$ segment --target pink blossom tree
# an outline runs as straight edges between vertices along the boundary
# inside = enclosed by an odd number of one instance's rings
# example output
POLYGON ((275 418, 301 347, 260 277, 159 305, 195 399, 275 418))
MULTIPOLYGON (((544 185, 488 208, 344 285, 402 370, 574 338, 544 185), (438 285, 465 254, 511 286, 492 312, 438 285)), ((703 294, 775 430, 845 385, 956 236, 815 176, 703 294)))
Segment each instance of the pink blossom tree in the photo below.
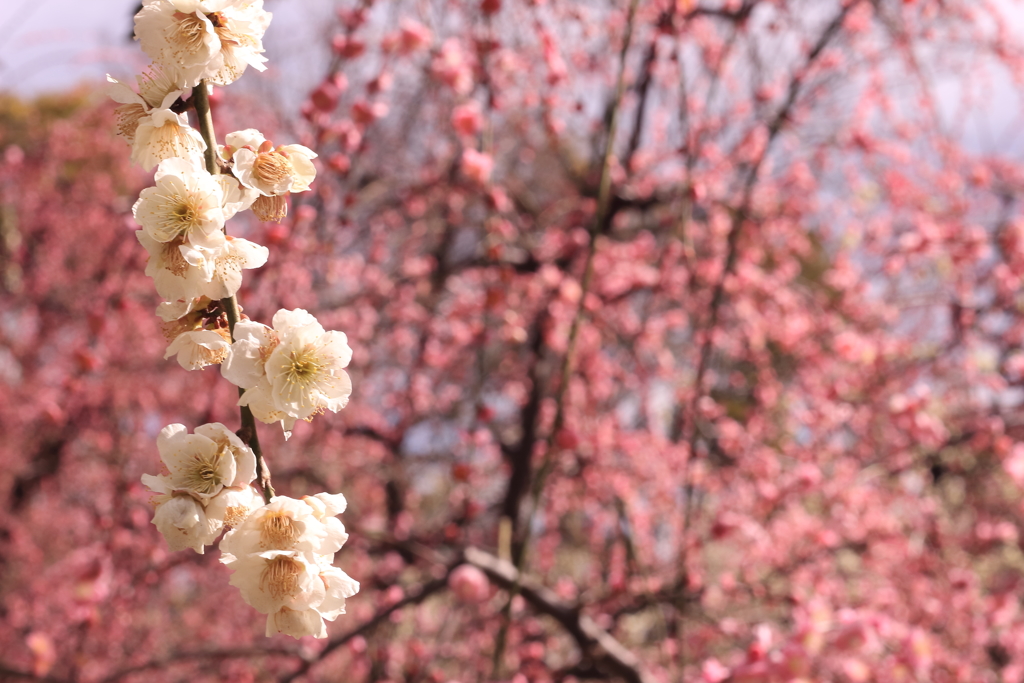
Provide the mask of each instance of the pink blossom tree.
MULTIPOLYGON (((297 120, 279 119, 273 137, 294 139, 320 154, 312 192, 293 195, 282 223, 241 222, 237 235, 271 247, 270 261, 247 276, 238 297, 253 321, 301 306, 349 337, 354 391, 345 412, 295 426, 291 439, 260 425, 261 442, 278 494, 344 491, 350 540, 338 558, 363 587, 325 640, 264 638, 214 554, 172 553, 151 523, 152 505, 138 478, 153 468, 156 435, 167 422, 237 424, 236 391, 211 368, 187 374, 161 358, 165 347, 130 208, 147 180, 129 169, 125 144, 111 137, 112 111, 80 94, 25 104, 8 99, 0 113, 0 277, 0 463, 0 643, 0 673, 31 680, 702 681, 1015 681, 1024 676, 1024 621, 1016 591, 1022 576, 1024 323, 1019 292, 1024 270, 1024 222, 1016 202, 1024 177, 1012 134, 1023 45, 1007 6, 963 0, 520 2, 376 3, 366 0, 339 9, 327 58, 297 120), (996 130, 991 145, 975 132, 987 124, 996 130)), ((267 111, 263 103, 226 91, 213 105, 219 131, 267 111)))

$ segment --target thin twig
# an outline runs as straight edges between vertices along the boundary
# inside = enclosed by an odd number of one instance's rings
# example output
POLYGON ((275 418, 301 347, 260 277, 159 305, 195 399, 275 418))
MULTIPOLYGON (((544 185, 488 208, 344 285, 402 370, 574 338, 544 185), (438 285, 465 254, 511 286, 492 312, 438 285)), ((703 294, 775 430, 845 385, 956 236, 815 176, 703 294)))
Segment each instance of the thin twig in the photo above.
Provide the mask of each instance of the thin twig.
MULTIPOLYGON (((217 142, 214 130, 207 83, 203 79, 193 90, 192 98, 197 116, 201 135, 206 143, 205 159, 207 171, 216 176, 220 171, 217 156, 217 142)), ((242 406, 240 410, 241 427, 237 433, 240 439, 248 445, 255 455, 261 492, 265 502, 269 504, 275 493, 271 483, 270 473, 262 454, 253 414, 247 406, 242 406)), ((234 329, 240 318, 240 308, 236 295, 220 300, 221 306, 227 316, 232 343, 235 341, 234 329)), ((239 396, 245 391, 239 387, 239 396)))

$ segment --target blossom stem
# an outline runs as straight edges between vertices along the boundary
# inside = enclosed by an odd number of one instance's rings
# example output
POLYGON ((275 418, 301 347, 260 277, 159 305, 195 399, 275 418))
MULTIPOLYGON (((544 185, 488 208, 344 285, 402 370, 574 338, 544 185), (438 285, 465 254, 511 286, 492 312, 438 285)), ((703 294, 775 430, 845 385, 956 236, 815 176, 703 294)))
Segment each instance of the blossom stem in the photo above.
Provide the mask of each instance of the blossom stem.
MULTIPOLYGON (((205 159, 207 171, 215 176, 221 171, 217 159, 217 146, 209 100, 209 91, 204 79, 193 89, 192 99, 198 119, 199 130, 206 144, 205 159)), ((276 493, 271 484, 270 473, 262 454, 253 414, 247 406, 242 406, 240 410, 241 427, 237 433, 240 439, 248 445, 255 455, 261 492, 265 502, 269 504, 276 493)), ((232 342, 235 341, 234 332, 235 326, 240 318, 240 309, 236 295, 220 300, 222 309, 227 317, 232 342)), ((245 391, 239 388, 239 396, 245 391)))
POLYGON ((197 86, 193 88, 192 101, 197 115, 200 133, 206 143, 205 160, 207 171, 215 176, 220 170, 217 160, 217 145, 209 99, 208 87, 205 80, 201 80, 197 86))

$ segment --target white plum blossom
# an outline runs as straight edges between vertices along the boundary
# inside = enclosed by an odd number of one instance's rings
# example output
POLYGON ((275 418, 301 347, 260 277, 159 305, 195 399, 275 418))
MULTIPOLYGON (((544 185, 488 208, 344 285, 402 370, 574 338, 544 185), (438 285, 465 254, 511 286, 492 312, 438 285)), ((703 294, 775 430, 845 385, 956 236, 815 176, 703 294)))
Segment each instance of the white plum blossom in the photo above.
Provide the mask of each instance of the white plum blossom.
MULTIPOLYGON (((174 491, 186 492, 203 501, 207 501, 226 487, 248 484, 255 478, 256 463, 254 454, 235 434, 218 422, 197 427, 194 434, 188 434, 186 426, 179 424, 172 424, 163 429, 157 439, 157 447, 162 461, 170 473, 156 477, 167 481, 174 491)), ((147 484, 155 478, 151 475, 143 475, 147 484)))
MULTIPOLYGON (((242 284, 241 270, 263 266, 269 254, 266 248, 243 239, 226 236, 223 227, 226 221, 250 205, 258 194, 240 185, 232 176, 208 173, 197 159, 171 158, 161 162, 155 175, 156 186, 145 189, 133 208, 135 219, 143 227, 135 235, 150 254, 145 273, 154 278, 158 293, 168 302, 187 302, 203 296, 214 300, 233 296, 242 284)), ((177 305, 166 308, 166 315, 183 307, 177 305)))
MULTIPOLYGON (((211 130, 193 131, 183 110, 194 102, 196 110, 214 86, 235 81, 248 66, 265 71, 262 38, 271 18, 260 0, 144 0, 135 20, 136 39, 155 63, 137 79, 138 91, 108 75, 110 96, 117 102, 118 131, 132 146, 132 159, 148 171, 155 167, 154 185, 143 190, 131 211, 140 227, 135 236, 149 255, 145 271, 164 300, 157 308, 168 344, 165 354, 190 371, 221 363, 223 376, 244 390, 237 405, 248 406, 258 420, 283 423, 286 439, 295 421, 345 407, 352 387, 345 369, 353 355, 344 333, 325 330, 314 317, 302 309, 277 311, 271 327, 233 316, 240 308, 223 302, 241 288, 243 270, 263 266, 270 252, 264 247, 226 233, 225 222, 249 207, 260 220, 281 220, 287 213, 287 194, 308 190, 316 175, 314 151, 300 145, 275 146, 253 128, 230 134, 219 149, 219 168, 206 169, 202 153, 217 147, 211 130), (191 87, 191 100, 182 99, 191 87)), ((326 638, 325 622, 345 613, 346 600, 358 592, 360 584, 332 563, 349 536, 337 516, 347 507, 344 495, 322 493, 299 500, 282 496, 265 501, 274 491, 264 479, 262 496, 252 485, 257 475, 257 458, 252 449, 222 423, 199 425, 191 434, 182 423, 165 426, 157 440, 163 473, 142 475, 142 483, 152 491, 153 522, 172 550, 192 549, 201 554, 224 531, 221 560, 232 572, 230 583, 240 589, 245 602, 267 616, 266 633, 326 638)))
POLYGON ((234 162, 233 172, 245 186, 252 188, 264 195, 274 195, 308 190, 317 173, 311 160, 318 156, 305 146, 295 144, 276 147, 257 130, 248 129, 228 134, 225 138, 226 143, 221 153, 234 162))
POLYGON ((135 77, 139 87, 138 94, 128 85, 108 75, 108 94, 113 100, 121 105, 114 111, 117 118, 118 134, 125 138, 130 145, 134 143, 136 130, 141 120, 153 109, 168 109, 185 92, 167 72, 157 64, 153 64, 142 74, 135 77))
POLYGON ((309 635, 319 639, 325 638, 327 634, 323 616, 316 609, 298 610, 282 607, 281 609, 268 615, 267 619, 265 635, 269 637, 278 633, 298 638, 309 635))
POLYGON ((267 248, 238 237, 227 236, 223 245, 217 250, 209 251, 189 246, 180 239, 165 243, 155 241, 141 229, 135 235, 150 255, 145 274, 153 278, 158 294, 168 302, 186 301, 205 296, 211 299, 222 299, 235 295, 242 284, 242 270, 256 268, 265 264, 270 252, 267 248))
POLYGON ((233 162, 231 170, 244 186, 258 192, 259 196, 253 204, 252 209, 259 219, 265 221, 280 221, 287 213, 286 194, 308 191, 317 171, 311 160, 318 156, 305 146, 295 144, 276 147, 254 128, 228 134, 225 139, 226 144, 221 150, 222 157, 233 162))
POLYGON ((297 419, 308 419, 327 410, 336 412, 346 405, 352 388, 351 381, 345 369, 353 355, 344 333, 333 331, 327 332, 312 315, 302 309, 290 310, 281 309, 274 316, 272 330, 251 325, 243 329, 244 336, 234 343, 222 371, 225 377, 246 390, 238 404, 249 407, 256 418, 266 423, 281 422, 287 437, 297 419))
POLYGON ((346 599, 358 593, 360 585, 342 570, 332 565, 330 555, 316 555, 315 559, 320 572, 319 577, 324 586, 324 598, 316 607, 302 611, 285 607, 268 615, 266 627, 266 636, 282 633, 297 638, 308 635, 318 638, 326 638, 326 627, 324 620, 333 621, 340 615, 346 613, 346 599))
POLYGON ((197 427, 194 434, 189 434, 184 424, 172 424, 162 430, 157 440, 161 460, 168 471, 166 475, 142 475, 142 482, 157 495, 152 499, 156 505, 153 522, 165 537, 172 550, 191 548, 202 555, 205 545, 211 544, 224 526, 240 523, 259 503, 249 485, 255 479, 256 463, 254 454, 237 436, 219 422, 197 427))
POLYGON ((226 357, 230 346, 230 337, 227 330, 217 330, 202 329, 184 332, 176 336, 165 352, 165 359, 176 356, 179 363, 185 370, 194 370, 221 363, 226 357))
POLYGON ((281 340, 265 363, 265 372, 276 406, 294 417, 305 419, 325 410, 336 412, 346 405, 352 388, 348 374, 343 370, 351 360, 352 351, 343 332, 326 331, 313 316, 300 308, 293 311, 281 310, 274 316, 274 327, 281 340))
POLYGON ((326 635, 324 619, 332 620, 345 611, 345 600, 358 592, 359 584, 340 569, 333 566, 333 556, 347 538, 342 525, 334 516, 345 510, 344 496, 323 493, 297 500, 282 496, 275 497, 269 504, 253 510, 244 522, 225 535, 220 545, 222 560, 233 572, 230 583, 240 589, 245 602, 267 616, 266 636, 283 633, 297 638, 308 635, 323 639, 326 635))
POLYGON ((190 245, 210 250, 220 247, 225 239, 223 228, 226 220, 224 183, 205 170, 198 159, 173 157, 161 161, 154 177, 156 185, 143 190, 133 208, 133 216, 149 237, 158 242, 166 243, 181 238, 190 245))
MULTIPOLYGON (((200 296, 187 299, 181 299, 173 301, 169 301, 158 304, 156 311, 157 316, 166 323, 172 323, 181 319, 193 311, 200 311, 207 308, 212 301, 207 297, 200 296)), ((173 336, 167 338, 173 341, 173 336)))
POLYGON ((211 252, 200 248, 184 248, 182 252, 185 259, 191 266, 201 271, 210 273, 210 277, 201 288, 200 294, 213 299, 224 299, 235 295, 242 284, 242 270, 260 267, 266 263, 269 253, 267 248, 256 244, 242 238, 228 236, 221 248, 211 252))
POLYGON ((308 502, 310 498, 298 500, 278 495, 268 504, 254 511, 241 525, 225 536, 220 545, 221 551, 237 557, 272 550, 295 550, 300 552, 332 555, 342 547, 348 537, 341 522, 334 516, 317 515, 318 510, 308 502))
POLYGON ((296 551, 284 550, 270 550, 239 557, 226 555, 221 558, 233 572, 229 583, 239 588, 246 603, 261 613, 268 614, 278 611, 283 607, 301 611, 314 608, 323 602, 326 596, 325 586, 320 577, 320 568, 310 555, 296 551))
POLYGON ((176 551, 190 548, 199 554, 204 554, 205 546, 213 543, 223 527, 222 522, 207 515, 203 503, 185 492, 173 492, 164 480, 155 478, 147 482, 144 476, 144 481, 155 494, 153 501, 156 505, 152 522, 164 537, 170 549, 176 551))
POLYGON ((226 85, 237 79, 249 65, 260 71, 265 71, 262 38, 273 15, 263 10, 263 0, 144 0, 142 9, 135 15, 135 35, 145 53, 152 59, 174 73, 178 83, 183 87, 194 87, 203 79, 215 84, 226 85))
POLYGON ((131 159, 145 170, 149 171, 166 159, 177 157, 199 161, 207 146, 200 133, 189 126, 187 116, 183 113, 176 113, 170 110, 173 92, 161 106, 153 109, 139 119, 135 132, 131 159))
POLYGON ((251 320, 242 320, 236 324, 233 332, 234 341, 226 359, 221 365, 221 371, 224 378, 241 388, 248 389, 256 386, 265 374, 265 361, 278 343, 277 333, 270 327, 251 320))

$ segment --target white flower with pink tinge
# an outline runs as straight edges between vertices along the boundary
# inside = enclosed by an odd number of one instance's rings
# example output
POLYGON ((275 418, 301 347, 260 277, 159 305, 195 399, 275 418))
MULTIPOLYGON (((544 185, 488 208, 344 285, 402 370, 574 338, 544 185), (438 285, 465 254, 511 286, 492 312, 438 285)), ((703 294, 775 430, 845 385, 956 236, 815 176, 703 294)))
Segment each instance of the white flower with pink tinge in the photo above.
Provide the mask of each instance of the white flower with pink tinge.
POLYGON ((178 114, 169 109, 170 103, 165 103, 159 108, 155 108, 139 120, 134 139, 131 160, 141 166, 144 170, 149 171, 166 159, 177 157, 200 160, 206 148, 206 144, 199 132, 191 128, 184 113, 178 114))
POLYGON ((168 475, 142 475, 142 483, 156 494, 152 500, 156 505, 153 522, 164 536, 172 550, 191 548, 202 555, 205 545, 211 544, 224 527, 241 523, 260 502, 255 491, 248 485, 255 479, 256 463, 254 454, 235 434, 218 422, 197 427, 194 434, 189 434, 184 424, 172 424, 162 430, 156 443, 168 475))
POLYGON ((284 145, 276 147, 254 128, 228 134, 225 139, 226 144, 221 150, 222 157, 233 162, 232 171, 242 185, 260 194, 251 207, 258 218, 264 221, 280 221, 287 213, 286 194, 308 191, 317 171, 311 160, 318 156, 309 149, 301 145, 284 145))
POLYGON ((239 78, 248 66, 265 71, 262 38, 273 15, 263 10, 263 0, 144 0, 143 7, 135 16, 135 35, 146 54, 173 74, 181 87, 195 87, 201 80, 220 85, 227 85, 239 78))
MULTIPOLYGON (((161 109, 168 110, 184 91, 166 71, 157 64, 152 64, 146 71, 135 77, 139 88, 137 93, 128 85, 107 74, 108 87, 106 92, 113 100, 121 105, 115 111, 118 124, 118 134, 125 138, 129 144, 134 144, 137 129, 142 121, 148 117, 154 110, 161 109)), ((206 148, 204 142, 200 151, 206 148)), ((178 154, 169 156, 186 156, 178 154)))
POLYGON ((331 515, 323 514, 323 503, 312 496, 297 500, 284 496, 276 496, 270 503, 253 511, 241 525, 225 536, 220 545, 221 552, 237 557, 273 550, 291 550, 307 553, 332 555, 342 547, 348 537, 342 524, 335 516, 343 511, 343 506, 333 506, 331 515))
POLYGON ((314 416, 327 410, 336 412, 346 405, 352 388, 351 381, 345 369, 353 355, 344 333, 325 330, 314 317, 303 309, 289 310, 282 309, 275 314, 272 329, 255 322, 235 325, 236 339, 221 369, 226 379, 246 390, 238 402, 239 406, 248 406, 256 418, 266 423, 282 422, 287 437, 298 419, 310 420, 314 416))
POLYGON ((180 238, 192 246, 215 250, 224 243, 223 227, 231 211, 225 211, 225 192, 230 179, 222 179, 207 172, 198 159, 174 157, 161 161, 154 177, 156 186, 143 189, 133 208, 133 215, 146 234, 154 240, 165 243, 180 238))
POLYGON ((334 517, 345 509, 344 496, 322 493, 297 500, 283 496, 275 497, 270 503, 252 511, 244 522, 226 535, 220 545, 222 560, 233 572, 230 583, 239 588, 246 603, 267 616, 266 636, 282 633, 298 638, 309 634, 317 638, 327 637, 324 619, 333 620, 345 611, 345 600, 358 592, 359 584, 340 569, 333 566, 333 556, 347 538, 342 524, 334 517))
POLYGON ((266 263, 269 253, 267 248, 241 238, 227 236, 224 244, 218 249, 209 251, 189 246, 179 239, 164 243, 152 239, 142 230, 138 230, 135 235, 150 254, 145 273, 153 279, 158 294, 168 302, 187 301, 204 296, 214 300, 226 298, 236 294, 242 283, 242 270, 256 268, 266 263))
POLYGON ((179 363, 185 370, 194 370, 221 363, 226 357, 230 344, 230 337, 226 330, 199 329, 187 331, 177 335, 167 348, 165 354, 165 360, 175 355, 179 363))

